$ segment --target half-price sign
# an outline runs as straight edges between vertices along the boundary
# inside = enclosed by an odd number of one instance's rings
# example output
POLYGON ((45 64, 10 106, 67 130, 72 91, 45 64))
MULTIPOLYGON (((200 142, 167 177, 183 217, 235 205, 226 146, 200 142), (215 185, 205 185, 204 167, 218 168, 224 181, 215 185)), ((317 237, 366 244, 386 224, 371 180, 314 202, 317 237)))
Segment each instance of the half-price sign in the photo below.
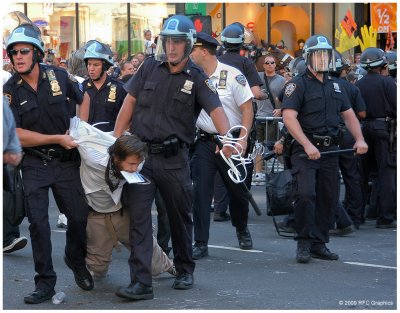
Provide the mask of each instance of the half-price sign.
POLYGON ((374 29, 377 29, 377 33, 389 33, 389 27, 392 32, 397 32, 397 3, 371 3, 371 24, 374 29))

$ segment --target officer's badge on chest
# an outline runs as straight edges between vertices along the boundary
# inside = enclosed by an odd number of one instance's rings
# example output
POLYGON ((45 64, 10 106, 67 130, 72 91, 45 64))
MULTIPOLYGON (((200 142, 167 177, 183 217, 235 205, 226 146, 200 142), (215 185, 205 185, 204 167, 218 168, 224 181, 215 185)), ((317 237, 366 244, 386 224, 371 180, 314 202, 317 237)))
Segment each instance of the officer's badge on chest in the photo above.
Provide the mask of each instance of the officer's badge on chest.
POLYGON ((111 84, 109 93, 107 101, 110 102, 115 102, 116 100, 116 92, 117 86, 113 84, 111 84))
POLYGON ((193 87, 193 82, 188 80, 186 80, 181 91, 185 93, 189 94, 193 93, 191 91, 193 87))
POLYGON ((57 96, 62 95, 62 92, 58 81, 54 71, 53 69, 48 69, 46 70, 47 76, 49 81, 53 96, 57 96))
POLYGON ((296 84, 294 83, 288 83, 285 88, 284 92, 286 97, 290 97, 293 92, 294 92, 296 88, 296 84))
POLYGON ((334 90, 335 92, 340 93, 341 93, 340 87, 339 84, 334 82, 333 84, 334 90))

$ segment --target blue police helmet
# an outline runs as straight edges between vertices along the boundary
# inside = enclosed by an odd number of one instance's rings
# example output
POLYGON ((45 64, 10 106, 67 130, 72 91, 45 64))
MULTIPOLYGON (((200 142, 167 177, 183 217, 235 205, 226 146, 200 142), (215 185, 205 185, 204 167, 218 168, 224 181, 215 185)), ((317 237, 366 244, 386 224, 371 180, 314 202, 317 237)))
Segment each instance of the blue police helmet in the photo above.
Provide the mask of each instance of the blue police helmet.
POLYGON ((14 44, 19 43, 27 43, 32 45, 41 52, 43 57, 45 53, 44 48, 44 43, 41 38, 41 34, 39 29, 35 26, 31 24, 21 24, 14 29, 10 35, 8 39, 6 47, 7 53, 11 59, 9 52, 12 48, 14 44))
POLYGON ((94 40, 92 40, 90 44, 88 46, 85 51, 84 57, 83 58, 86 63, 88 59, 100 59, 104 61, 109 65, 112 66, 114 65, 113 58, 113 54, 109 46, 106 45, 98 41, 94 40))
POLYGON ((362 52, 360 60, 360 66, 364 69, 368 70, 385 66, 387 63, 386 57, 385 56, 385 52, 381 49, 374 47, 368 47, 362 52))
POLYGON ((167 58, 165 50, 166 39, 169 38, 184 39, 186 42, 184 54, 183 59, 189 56, 196 40, 196 30, 194 25, 191 19, 183 15, 175 15, 168 18, 163 25, 161 32, 160 32, 154 57, 156 60, 164 62, 167 61, 167 58))

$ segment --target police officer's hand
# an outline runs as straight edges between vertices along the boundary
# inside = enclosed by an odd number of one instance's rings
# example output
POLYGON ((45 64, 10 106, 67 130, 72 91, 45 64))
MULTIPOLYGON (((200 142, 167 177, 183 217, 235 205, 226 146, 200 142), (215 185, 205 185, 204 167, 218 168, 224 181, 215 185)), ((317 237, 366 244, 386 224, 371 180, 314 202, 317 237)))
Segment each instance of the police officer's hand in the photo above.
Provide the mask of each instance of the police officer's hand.
MULTIPOLYGON (((233 150, 233 148, 227 145, 224 145, 221 151, 227 159, 231 157, 233 150)), ((217 154, 220 150, 217 145, 216 150, 216 152, 217 154)))
POLYGON ((319 151, 315 146, 310 143, 311 144, 304 147, 305 152, 310 160, 316 160, 320 158, 321 156, 319 151))
MULTIPOLYGON (((241 140, 239 140, 235 145, 236 149, 240 152, 242 156, 244 155, 247 149, 247 140, 243 139, 241 140)), ((237 152, 235 149, 233 153, 237 153, 237 152)))
POLYGON ((4 152, 3 155, 3 164, 9 164, 13 166, 17 166, 20 162, 22 158, 22 153, 16 153, 8 152, 4 152))
POLYGON ((364 154, 368 151, 368 147, 367 143, 363 140, 360 140, 356 141, 353 147, 356 150, 356 154, 364 154))
POLYGON ((79 145, 77 143, 73 141, 73 139, 70 135, 66 134, 64 135, 60 135, 59 144, 63 147, 68 150, 71 149, 75 148, 79 145))
POLYGON ((276 142, 275 142, 273 150, 277 155, 281 155, 283 152, 284 147, 280 140, 276 142))

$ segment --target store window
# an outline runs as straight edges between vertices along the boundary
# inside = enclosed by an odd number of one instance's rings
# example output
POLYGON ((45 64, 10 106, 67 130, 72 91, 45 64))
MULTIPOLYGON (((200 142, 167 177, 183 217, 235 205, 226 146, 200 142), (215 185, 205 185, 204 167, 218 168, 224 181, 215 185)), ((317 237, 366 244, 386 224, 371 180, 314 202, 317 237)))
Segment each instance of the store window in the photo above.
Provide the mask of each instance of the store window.
POLYGON ((42 35, 42 39, 45 45, 45 49, 50 60, 64 58, 62 59, 67 59, 73 50, 76 49, 75 44, 75 5, 72 3, 28 3, 27 8, 27 16, 40 28, 42 35))
MULTIPOLYGON (((131 55, 135 54, 139 52, 144 52, 144 40, 145 42, 144 33, 145 30, 150 30, 152 36, 151 38, 153 42, 162 29, 163 19, 165 19, 169 16, 175 14, 175 4, 164 4, 142 3, 131 3, 131 13, 130 17, 131 27, 131 55)), ((127 47, 124 47, 123 54, 127 53, 127 47)))
POLYGON ((100 3, 96 4, 92 3, 79 3, 78 7, 79 19, 79 41, 80 47, 90 40, 97 40, 105 44, 109 45, 114 52, 119 53, 117 58, 121 58, 125 46, 128 39, 127 10, 127 3, 100 3))
POLYGON ((267 5, 264 3, 226 3, 226 26, 235 22, 239 22, 253 32, 255 39, 259 42, 262 38, 264 41, 267 37, 266 31, 267 27, 266 23, 267 19, 267 5))
POLYGON ((275 4, 271 9, 271 43, 283 48, 293 56, 298 47, 297 41, 301 39, 307 40, 310 35, 310 28, 311 4, 309 3, 302 4, 290 3, 284 4, 275 4))
POLYGON ((334 45, 334 39, 332 33, 333 33, 332 29, 334 24, 334 18, 332 12, 333 12, 334 4, 330 3, 315 3, 315 9, 314 30, 315 34, 319 34, 323 35, 328 38, 330 42, 334 45))

